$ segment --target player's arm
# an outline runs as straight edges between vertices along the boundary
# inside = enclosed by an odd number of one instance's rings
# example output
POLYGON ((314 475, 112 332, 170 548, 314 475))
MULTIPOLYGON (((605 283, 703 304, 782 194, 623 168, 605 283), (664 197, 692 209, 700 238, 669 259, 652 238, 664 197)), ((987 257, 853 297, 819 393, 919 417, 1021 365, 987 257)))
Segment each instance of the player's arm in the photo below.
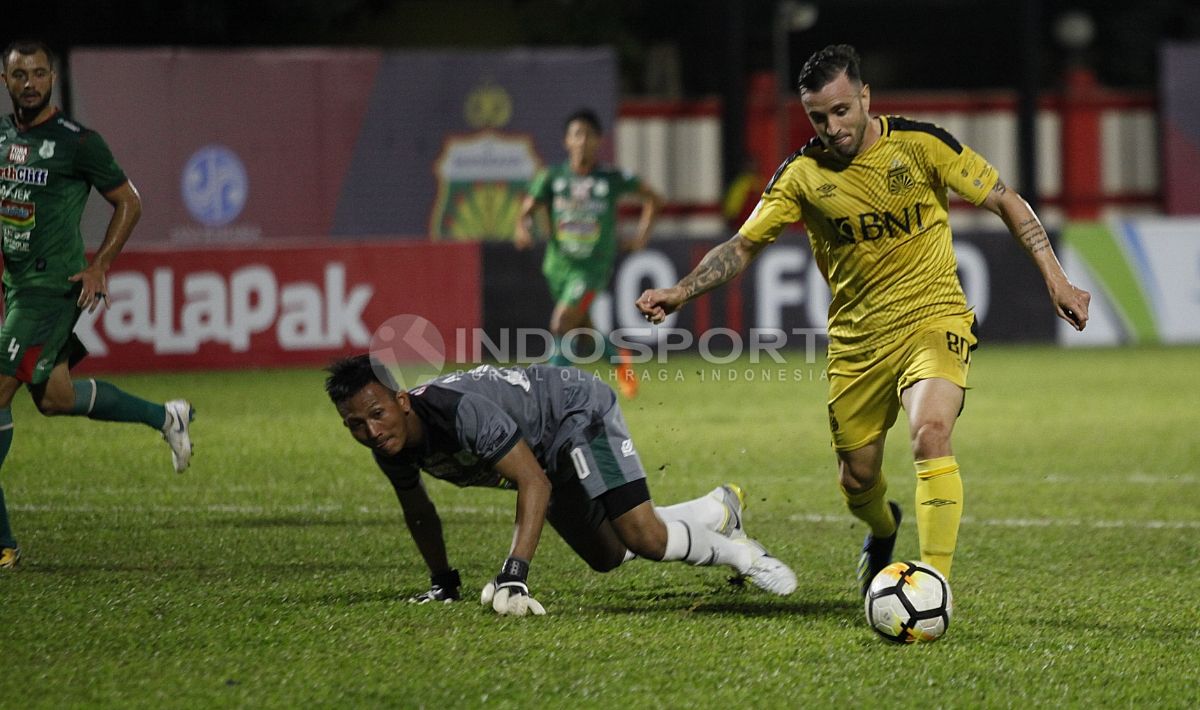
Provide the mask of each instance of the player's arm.
POLYGON ((689 301, 728 282, 743 272, 748 266, 769 243, 765 241, 753 241, 738 233, 728 240, 709 251, 694 270, 673 286, 665 289, 647 289, 635 303, 643 315, 652 323, 660 323, 670 314, 689 301))
POLYGON ((521 616, 531 612, 536 615, 545 614, 544 608, 530 595, 527 580, 529 565, 538 544, 550 498, 551 485, 544 471, 527 444, 519 439, 506 454, 495 463, 493 468, 500 476, 517 486, 517 506, 514 536, 509 556, 505 561, 500 573, 485 587, 481 596, 481 603, 492 607, 497 613, 521 616))
POLYGON ((517 491, 517 504, 514 537, 510 554, 527 562, 531 561, 539 541, 550 497, 551 485, 544 471, 529 447, 523 440, 519 440, 494 466, 494 470, 503 478, 515 484, 517 491))
POLYGON ((627 247, 632 251, 638 251, 644 249, 648 242, 654 225, 661 210, 664 201, 661 195, 651 188, 644 184, 640 184, 636 193, 642 204, 642 208, 636 232, 633 239, 627 247))
POLYGON ((451 568, 448 559, 440 517, 417 472, 411 469, 395 467, 379 462, 381 468, 391 483, 401 506, 406 525, 415 544, 430 572, 430 589, 411 598, 413 602, 450 601, 459 599, 461 582, 457 570, 451 568))
POLYGON ((1029 205, 1016 191, 1009 188, 998 178, 995 185, 980 205, 1001 217, 1009 231, 1032 259, 1042 275, 1058 316, 1069 323, 1077 330, 1083 330, 1087 322, 1090 294, 1070 282, 1055 254, 1047 233, 1037 216, 1029 205))
POLYGON ((90 263, 84 270, 68 278, 73 282, 82 282, 82 288, 77 304, 92 313, 102 302, 107 302, 106 273, 128 240, 142 212, 140 195, 132 183, 127 180, 116 187, 101 194, 112 205, 113 211, 102 244, 90 263))
POLYGON ((537 173, 529 184, 528 193, 522 201, 514 229, 514 244, 518 250, 524 250, 530 248, 533 244, 533 237, 531 229, 536 212, 548 212, 551 195, 549 184, 550 176, 548 170, 542 170, 537 173))
POLYGON ((522 250, 527 249, 533 245, 533 236, 530 228, 532 223, 534 213, 540 209, 545 211, 546 205, 536 199, 534 195, 530 194, 523 199, 519 213, 517 217, 514 232, 514 243, 517 249, 522 250))

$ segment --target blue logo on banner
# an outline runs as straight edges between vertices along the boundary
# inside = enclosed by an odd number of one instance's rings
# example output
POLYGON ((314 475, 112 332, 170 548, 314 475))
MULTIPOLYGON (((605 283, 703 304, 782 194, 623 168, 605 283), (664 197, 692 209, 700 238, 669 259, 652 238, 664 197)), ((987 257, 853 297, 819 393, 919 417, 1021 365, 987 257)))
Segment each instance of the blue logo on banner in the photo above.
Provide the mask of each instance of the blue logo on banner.
POLYGON ((181 182, 182 197, 189 212, 195 220, 209 227, 219 227, 231 223, 244 208, 248 192, 248 179, 243 163, 233 151, 219 144, 211 144, 198 149, 188 160, 184 167, 181 182))

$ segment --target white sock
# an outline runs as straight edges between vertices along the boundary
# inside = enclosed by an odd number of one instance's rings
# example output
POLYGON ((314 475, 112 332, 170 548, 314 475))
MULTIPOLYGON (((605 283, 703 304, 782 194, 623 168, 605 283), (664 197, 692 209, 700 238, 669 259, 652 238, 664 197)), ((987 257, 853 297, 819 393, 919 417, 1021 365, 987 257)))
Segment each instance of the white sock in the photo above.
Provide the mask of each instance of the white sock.
POLYGON ((692 528, 703 528, 716 531, 725 521, 727 511, 723 503, 716 498, 708 495, 696 499, 664 507, 655 507, 655 511, 665 522, 680 521, 688 523, 692 528))
POLYGON ((691 564, 699 566, 727 565, 742 573, 747 572, 753 560, 753 551, 750 546, 735 542, 713 531, 703 527, 690 525, 685 521, 674 520, 666 522, 667 534, 667 543, 663 561, 684 560, 691 564))

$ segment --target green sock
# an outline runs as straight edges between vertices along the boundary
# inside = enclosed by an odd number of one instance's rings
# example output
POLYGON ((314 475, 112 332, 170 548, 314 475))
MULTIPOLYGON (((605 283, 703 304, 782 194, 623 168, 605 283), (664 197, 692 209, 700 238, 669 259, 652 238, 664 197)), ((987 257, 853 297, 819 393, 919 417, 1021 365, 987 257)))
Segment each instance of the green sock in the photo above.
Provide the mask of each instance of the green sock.
MULTIPOLYGON (((10 408, 2 408, 0 412, 0 466, 1 468, 12 443, 14 433, 12 416, 10 408)), ((0 487, 0 547, 16 547, 16 542, 10 526, 2 487, 0 487)))
POLYGON ((85 381, 74 383, 75 397, 74 415, 85 415, 94 420, 120 422, 139 422, 160 431, 166 422, 166 411, 164 405, 146 401, 123 391, 107 382, 90 379, 85 381))
POLYGON ((594 331, 602 346, 605 360, 609 365, 614 366, 621 364, 620 353, 607 336, 596 331, 594 331))
POLYGON ((563 351, 561 337, 554 337, 553 350, 547 364, 559 366, 569 366, 572 364, 570 360, 563 351))

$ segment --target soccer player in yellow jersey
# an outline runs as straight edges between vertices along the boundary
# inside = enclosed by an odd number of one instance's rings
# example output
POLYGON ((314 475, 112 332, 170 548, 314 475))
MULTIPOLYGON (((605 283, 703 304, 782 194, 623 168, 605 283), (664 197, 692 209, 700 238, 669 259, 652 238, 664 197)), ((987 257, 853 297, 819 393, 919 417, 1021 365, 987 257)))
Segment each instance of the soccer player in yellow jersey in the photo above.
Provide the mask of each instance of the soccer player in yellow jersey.
POLYGON ((696 269, 671 288, 645 290, 636 305, 655 324, 688 301, 736 277, 789 223, 804 221, 816 262, 832 291, 828 320, 829 418, 841 486, 851 513, 869 525, 857 572, 863 593, 874 575, 890 562, 901 515, 900 506, 886 498, 886 482, 881 470, 885 437, 902 407, 908 419, 917 478, 916 513, 921 558, 949 576, 962 510, 962 483, 950 442, 953 426, 963 406, 970 353, 975 346, 974 317, 958 281, 948 219, 948 189, 998 215, 1041 272, 1056 314, 1081 331, 1087 322, 1090 294, 1070 283, 1037 216, 986 160, 937 126, 898 117, 870 115, 870 89, 860 78, 858 53, 848 45, 832 45, 811 55, 798 78, 801 100, 818 137, 785 161, 765 189, 756 209, 733 238, 711 250, 696 269))

